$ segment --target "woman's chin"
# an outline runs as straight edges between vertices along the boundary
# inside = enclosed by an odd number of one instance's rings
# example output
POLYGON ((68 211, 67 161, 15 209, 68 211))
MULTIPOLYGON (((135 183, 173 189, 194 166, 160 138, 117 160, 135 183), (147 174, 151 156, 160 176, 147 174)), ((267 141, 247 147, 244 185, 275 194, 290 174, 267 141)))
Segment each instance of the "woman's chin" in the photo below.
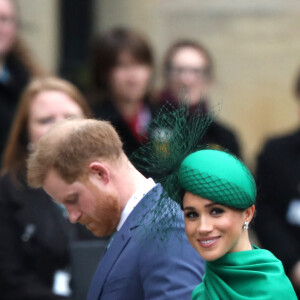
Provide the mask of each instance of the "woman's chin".
POLYGON ((199 251, 199 250, 198 248, 198 252, 202 258, 206 261, 214 261, 218 259, 224 255, 223 252, 221 255, 219 251, 199 251))

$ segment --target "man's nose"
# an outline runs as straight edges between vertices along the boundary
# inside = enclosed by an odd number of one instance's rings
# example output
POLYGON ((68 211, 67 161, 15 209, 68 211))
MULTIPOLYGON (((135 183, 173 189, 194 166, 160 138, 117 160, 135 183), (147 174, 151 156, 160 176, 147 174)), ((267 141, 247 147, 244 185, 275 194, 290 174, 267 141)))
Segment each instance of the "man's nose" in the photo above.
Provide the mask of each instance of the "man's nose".
POLYGON ((77 223, 81 215, 81 212, 79 210, 72 208, 67 207, 68 212, 69 216, 69 218, 70 222, 74 224, 75 223, 77 223))
POLYGON ((180 75, 180 80, 183 85, 188 85, 195 81, 195 75, 190 71, 188 70, 183 71, 180 75))

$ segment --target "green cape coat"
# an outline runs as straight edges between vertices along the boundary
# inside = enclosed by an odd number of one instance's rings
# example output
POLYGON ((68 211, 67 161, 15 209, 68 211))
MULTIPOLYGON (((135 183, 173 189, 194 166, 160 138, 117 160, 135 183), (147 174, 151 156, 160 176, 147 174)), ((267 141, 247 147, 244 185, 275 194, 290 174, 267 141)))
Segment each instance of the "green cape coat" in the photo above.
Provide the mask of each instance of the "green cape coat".
POLYGON ((203 278, 203 283, 196 287, 192 295, 192 300, 236 300, 244 300, 248 299, 263 300, 280 300, 298 300, 291 283, 285 274, 281 261, 276 258, 270 251, 253 246, 253 250, 230 253, 225 255, 219 259, 214 261, 206 262, 206 272, 203 278))

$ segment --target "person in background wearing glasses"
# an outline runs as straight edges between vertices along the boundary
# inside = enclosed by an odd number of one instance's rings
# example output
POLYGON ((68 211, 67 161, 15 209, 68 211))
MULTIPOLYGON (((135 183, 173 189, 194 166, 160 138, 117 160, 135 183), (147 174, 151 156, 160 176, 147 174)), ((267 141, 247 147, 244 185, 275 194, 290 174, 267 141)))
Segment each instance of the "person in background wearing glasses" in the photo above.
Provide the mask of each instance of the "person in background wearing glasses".
MULTIPOLYGON (((159 101, 161 105, 168 101, 176 108, 181 97, 189 99, 190 113, 195 113, 195 107, 201 103, 203 113, 207 113, 209 109, 208 92, 214 80, 214 66, 212 58, 210 54, 206 48, 198 42, 190 40, 180 40, 171 45, 166 53, 164 63, 164 69, 165 87, 159 95, 159 101)), ((208 130, 204 138, 203 143, 210 144, 211 147, 218 149, 227 149, 236 155, 240 156, 239 144, 235 134, 226 126, 215 120, 208 130)))

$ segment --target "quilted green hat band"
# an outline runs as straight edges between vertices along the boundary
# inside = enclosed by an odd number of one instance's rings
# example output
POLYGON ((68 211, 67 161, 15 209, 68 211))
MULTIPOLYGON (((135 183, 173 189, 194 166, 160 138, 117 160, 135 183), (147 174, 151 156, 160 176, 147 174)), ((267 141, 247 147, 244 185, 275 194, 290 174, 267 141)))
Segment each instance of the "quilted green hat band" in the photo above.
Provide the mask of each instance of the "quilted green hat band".
POLYGON ((244 209, 249 207, 255 203, 256 193, 256 187, 255 182, 248 168, 238 159, 229 153, 217 150, 207 149, 197 151, 187 156, 183 161, 179 170, 179 183, 183 189, 201 197, 224 205, 241 209, 244 209))

